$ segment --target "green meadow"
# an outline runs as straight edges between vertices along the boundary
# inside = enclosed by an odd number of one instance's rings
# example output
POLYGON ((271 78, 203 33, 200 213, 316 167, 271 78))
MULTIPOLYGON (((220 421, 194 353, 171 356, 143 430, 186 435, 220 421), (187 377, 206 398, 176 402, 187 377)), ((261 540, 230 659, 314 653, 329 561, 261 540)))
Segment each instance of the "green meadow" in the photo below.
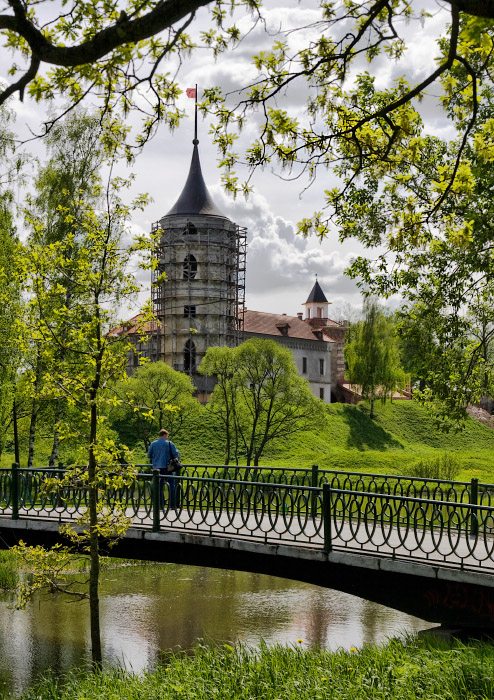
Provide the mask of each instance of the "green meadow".
MULTIPOLYGON (((261 462, 261 466, 280 466, 309 467, 314 464, 325 469, 344 470, 396 474, 409 474, 411 465, 423 459, 437 456, 446 452, 453 453, 460 463, 459 480, 469 480, 474 477, 486 482, 494 483, 494 430, 469 417, 463 429, 444 431, 439 428, 426 408, 413 401, 396 401, 375 405, 375 419, 369 419, 369 410, 365 403, 354 406, 336 403, 328 405, 324 424, 311 431, 295 434, 289 438, 273 442, 269 445, 261 462)), ((187 436, 177 441, 185 463, 221 464, 223 455, 221 437, 217 427, 210 419, 194 426, 187 436)))

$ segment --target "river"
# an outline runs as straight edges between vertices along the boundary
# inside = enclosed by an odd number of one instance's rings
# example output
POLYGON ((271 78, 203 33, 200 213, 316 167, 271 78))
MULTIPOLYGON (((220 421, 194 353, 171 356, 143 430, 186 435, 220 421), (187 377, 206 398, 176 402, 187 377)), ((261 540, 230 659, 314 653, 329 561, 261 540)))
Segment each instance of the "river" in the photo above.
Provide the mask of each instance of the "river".
MULTIPOLYGON (((217 642, 241 642, 254 646, 263 638, 269 645, 277 642, 296 645, 299 638, 305 647, 325 646, 331 649, 357 647, 367 643, 380 643, 390 636, 427 629, 432 625, 419 619, 349 595, 303 583, 257 574, 166 564, 147 566, 133 566, 103 571, 101 590, 101 621, 105 664, 122 665, 137 671, 154 667, 159 661, 161 651, 173 648, 191 649, 199 638, 217 642)), ((12 610, 10 595, 4 594, 0 599, 0 694, 17 693, 31 685, 49 666, 59 672, 84 663, 89 659, 89 619, 87 602, 69 602, 62 596, 39 597, 23 611, 12 610)))

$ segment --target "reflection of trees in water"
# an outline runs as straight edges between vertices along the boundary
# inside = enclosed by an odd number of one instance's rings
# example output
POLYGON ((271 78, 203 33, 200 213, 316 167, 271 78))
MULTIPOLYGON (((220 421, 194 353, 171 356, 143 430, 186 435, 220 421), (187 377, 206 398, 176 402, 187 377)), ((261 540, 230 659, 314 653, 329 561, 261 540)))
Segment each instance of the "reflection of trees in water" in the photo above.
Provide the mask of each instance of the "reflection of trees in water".
MULTIPOLYGON (((244 629, 251 629, 253 624, 259 623, 260 612, 247 603, 247 599, 253 599, 268 591, 284 590, 287 581, 250 572, 240 572, 191 567, 170 567, 160 583, 161 602, 158 613, 166 617, 166 626, 160 626, 158 643, 159 649, 167 649, 176 644, 186 648, 190 647, 200 638, 219 641, 236 641, 244 629), (178 580, 182 577, 191 580, 178 580)), ((270 629, 287 615, 276 609, 263 609, 262 629, 270 629)))
POLYGON ((329 606, 327 596, 314 594, 310 596, 310 600, 306 615, 305 630, 305 634, 306 640, 311 647, 325 647, 329 629, 334 618, 335 611, 332 602, 329 606))
POLYGON ((0 694, 17 693, 22 689, 28 687, 34 680, 50 668, 59 672, 75 666, 80 666, 88 652, 87 640, 89 632, 87 603, 68 603, 66 598, 46 596, 36 599, 21 611, 6 608, 13 602, 3 597, 0 612, 0 656, 2 663, 0 670, 0 694))
POLYGON ((399 614, 376 604, 372 604, 364 600, 361 609, 361 618, 362 622, 361 627, 362 643, 374 643, 378 637, 379 630, 382 626, 378 619, 380 617, 382 621, 382 614, 391 616, 399 614))

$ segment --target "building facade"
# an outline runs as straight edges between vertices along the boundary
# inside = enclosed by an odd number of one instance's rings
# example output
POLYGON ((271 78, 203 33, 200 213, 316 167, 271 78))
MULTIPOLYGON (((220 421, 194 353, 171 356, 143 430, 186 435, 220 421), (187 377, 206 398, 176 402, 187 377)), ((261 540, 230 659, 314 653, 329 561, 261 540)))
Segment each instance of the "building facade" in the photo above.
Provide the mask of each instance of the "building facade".
POLYGON ((279 315, 255 311, 246 310, 245 314, 243 339, 247 340, 253 337, 272 340, 291 350, 300 376, 308 380, 313 394, 325 402, 330 404, 333 391, 331 370, 333 366, 331 362, 333 347, 333 343, 319 330, 314 331, 304 320, 297 316, 279 315))

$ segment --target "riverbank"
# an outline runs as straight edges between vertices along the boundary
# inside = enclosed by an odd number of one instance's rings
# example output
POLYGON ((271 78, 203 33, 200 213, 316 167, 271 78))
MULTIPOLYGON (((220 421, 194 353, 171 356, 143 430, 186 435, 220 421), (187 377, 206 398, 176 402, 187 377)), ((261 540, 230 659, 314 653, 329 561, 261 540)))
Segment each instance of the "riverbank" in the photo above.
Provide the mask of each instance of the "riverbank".
POLYGON ((165 655, 155 671, 135 674, 113 669, 96 675, 85 672, 72 672, 59 679, 49 675, 29 691, 20 696, 23 700, 72 700, 76 698, 99 700, 118 698, 122 700, 248 700, 361 700, 374 699, 399 700, 432 699, 449 700, 483 700, 494 698, 494 645, 478 642, 447 642, 429 637, 421 638, 411 637, 405 640, 392 640, 381 646, 370 645, 357 650, 331 652, 326 650, 315 651, 304 649, 304 641, 300 639, 295 647, 278 645, 271 647, 261 643, 258 648, 198 645, 193 654, 181 653, 165 655))

